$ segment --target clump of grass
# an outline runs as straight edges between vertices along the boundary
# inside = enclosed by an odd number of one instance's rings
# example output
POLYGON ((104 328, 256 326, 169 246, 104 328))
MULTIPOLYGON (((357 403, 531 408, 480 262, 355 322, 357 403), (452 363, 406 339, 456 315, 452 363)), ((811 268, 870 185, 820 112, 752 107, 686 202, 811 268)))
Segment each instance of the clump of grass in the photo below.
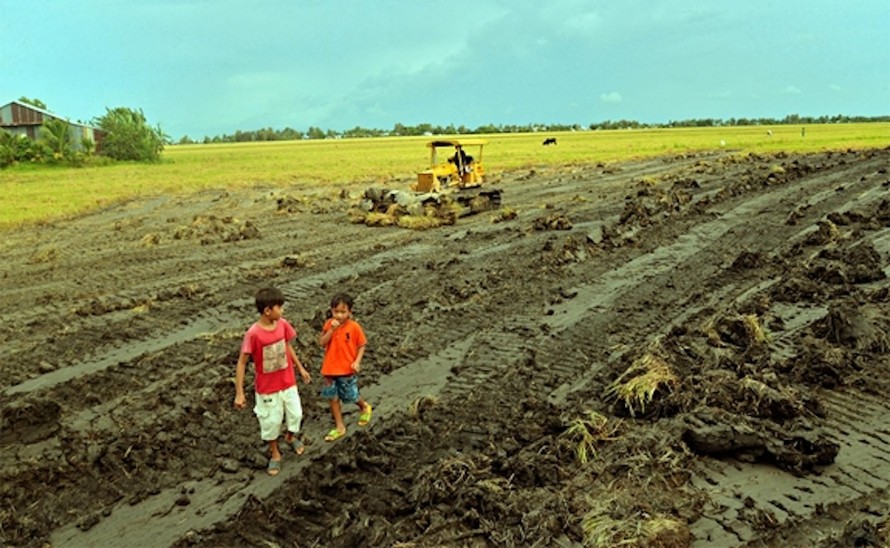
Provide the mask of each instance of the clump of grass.
POLYGON ((28 260, 28 264, 39 264, 53 262, 58 258, 59 254, 58 246, 50 245, 38 249, 28 260))
POLYGON ((609 419, 596 411, 591 411, 584 417, 580 417, 572 420, 569 427, 563 435, 569 438, 575 445, 575 452, 580 463, 585 464, 593 457, 597 457, 597 447, 604 442, 617 439, 615 436, 621 424, 610 424, 609 419))
POLYGON ((518 215, 518 211, 512 208, 506 207, 499 210, 496 214, 492 216, 492 223, 496 223, 503 222, 515 219, 518 215))
POLYGON ((784 174, 785 170, 781 165, 774 164, 769 167, 770 173, 777 174, 784 174))
POLYGON ((417 398, 408 405, 408 412, 411 417, 415 419, 420 419, 427 409, 429 409, 437 405, 440 402, 436 396, 429 395, 425 395, 417 398))
POLYGON ((491 200, 486 196, 480 195, 476 195, 471 201, 469 205, 470 210, 475 213, 485 211, 491 209, 491 200))
POLYGON ((189 238, 193 233, 193 229, 190 227, 181 225, 177 227, 174 231, 173 235, 173 239, 178 240, 183 240, 189 238))
POLYGON ((437 205, 430 205, 425 208, 425 214, 429 216, 434 216, 443 219, 443 224, 454 224, 457 218, 461 217, 465 212, 465 208, 459 202, 445 198, 437 205))
POLYGON ((311 265, 311 262, 301 255, 297 254, 298 255, 290 255, 286 256, 279 261, 280 266, 287 268, 299 269, 304 268, 311 265))
POLYGON ((648 352, 632 363, 630 367, 606 388, 606 397, 621 401, 633 418, 637 413, 644 414, 648 405, 652 402, 657 392, 662 391, 670 391, 679 385, 679 379, 666 361, 652 352, 648 352))
POLYGON ((456 487, 466 482, 473 477, 473 473, 476 467, 470 458, 448 457, 440 461, 438 477, 433 482, 434 487, 442 491, 453 493, 456 487))
POLYGON ((396 220, 394 217, 385 213, 371 212, 366 215, 363 220, 364 223, 369 226, 391 226, 395 224, 396 220))
POLYGON ((717 325, 715 319, 711 319, 701 328, 708 342, 712 346, 724 346, 724 344, 717 329, 717 325))
POLYGON ((141 239, 140 244, 145 247, 150 247, 155 246, 160 244, 161 238, 159 234, 155 233, 148 233, 141 239))
POLYGON ((769 340, 769 336, 764 329, 757 315, 755 314, 748 314, 743 316, 742 320, 750 342, 754 344, 761 344, 766 342, 769 340))
POLYGON ((424 230, 441 226, 443 224, 443 219, 437 217, 422 215, 424 216, 407 215, 398 217, 397 216, 396 223, 399 227, 415 230, 424 230))
POLYGON ((627 509, 612 508, 616 501, 599 499, 592 503, 592 507, 582 519, 582 528, 584 536, 584 545, 593 547, 620 546, 688 546, 693 539, 687 523, 675 518, 661 514, 649 515, 643 512, 635 512, 634 516, 626 517, 627 509))
POLYGON ((840 231, 836 224, 830 220, 825 220, 819 222, 820 229, 827 231, 829 237, 829 241, 833 241, 837 240, 840 236, 840 231))
POLYGON ((152 304, 151 301, 146 301, 133 307, 132 310, 135 313, 140 314, 148 312, 151 308, 152 304))

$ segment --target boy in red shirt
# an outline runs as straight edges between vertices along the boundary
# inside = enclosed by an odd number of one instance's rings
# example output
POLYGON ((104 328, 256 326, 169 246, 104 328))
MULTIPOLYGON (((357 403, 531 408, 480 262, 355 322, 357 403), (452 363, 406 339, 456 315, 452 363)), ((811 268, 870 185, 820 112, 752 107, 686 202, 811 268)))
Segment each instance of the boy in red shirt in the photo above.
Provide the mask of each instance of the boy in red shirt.
POLYGON ((258 291, 255 298, 256 309, 260 314, 258 321, 253 324, 244 335, 236 368, 235 386, 236 390, 234 404, 237 409, 242 409, 247 405, 244 390, 244 379, 247 360, 251 357, 255 366, 255 389, 256 395, 254 411, 259 421, 262 439, 268 443, 270 455, 267 471, 270 475, 277 475, 280 470, 282 455, 277 441, 281 431, 282 420, 286 418, 287 430, 284 441, 299 455, 304 452, 304 446, 296 436, 302 422, 302 406, 296 385, 295 366, 306 384, 311 382, 311 377, 298 358, 290 341, 296 336, 296 330, 282 317, 284 301, 283 293, 275 288, 263 288, 258 291))
POLYGON ((370 422, 372 414, 372 406, 360 397, 356 376, 360 371, 366 343, 366 337, 361 327, 352 317, 353 300, 348 294, 337 294, 331 300, 331 316, 324 325, 318 343, 325 348, 325 353, 322 368, 324 383, 321 393, 322 397, 329 399, 331 411, 336 426, 325 437, 325 441, 333 441, 345 435, 346 429, 342 415, 341 403, 356 403, 361 410, 358 425, 365 426, 370 422))

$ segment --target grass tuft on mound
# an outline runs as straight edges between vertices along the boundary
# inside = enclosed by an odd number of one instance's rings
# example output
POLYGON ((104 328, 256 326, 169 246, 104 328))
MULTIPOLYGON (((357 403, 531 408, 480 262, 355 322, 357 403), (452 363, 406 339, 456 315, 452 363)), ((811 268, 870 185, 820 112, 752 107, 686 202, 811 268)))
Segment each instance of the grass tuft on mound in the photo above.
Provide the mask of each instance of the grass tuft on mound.
POLYGON ((621 505, 614 499, 598 499, 592 502, 591 508, 582 518, 582 528, 584 536, 584 545, 592 547, 633 546, 683 547, 691 545, 692 537, 688 524, 681 520, 661 514, 650 515, 645 512, 638 512, 628 517, 622 516, 618 509, 621 505))
POLYGON ((632 417, 638 413, 645 414, 647 406, 651 404, 657 392, 665 392, 673 390, 679 383, 679 379, 666 361, 652 352, 648 352, 633 362, 627 370, 607 387, 605 394, 607 398, 622 402, 632 417))
POLYGON ((769 341, 769 336, 766 332, 761 322, 756 314, 748 314, 743 316, 743 322, 750 341, 755 344, 761 344, 769 341))
POLYGON ((575 447, 575 452, 580 463, 585 465, 593 457, 597 457, 597 447, 604 442, 617 439, 615 436, 621 424, 610 424, 608 418, 595 411, 590 411, 587 416, 574 419, 563 435, 571 440, 575 447))

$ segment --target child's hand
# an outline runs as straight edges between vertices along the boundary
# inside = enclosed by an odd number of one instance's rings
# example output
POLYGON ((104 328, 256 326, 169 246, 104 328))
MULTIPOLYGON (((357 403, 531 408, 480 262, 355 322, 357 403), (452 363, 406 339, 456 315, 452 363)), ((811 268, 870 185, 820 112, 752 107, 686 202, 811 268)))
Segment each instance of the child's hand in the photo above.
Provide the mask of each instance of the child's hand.
POLYGON ((359 361, 354 361, 351 366, 355 373, 359 373, 361 369, 361 365, 359 361))
POLYGON ((305 368, 301 368, 300 370, 300 374, 302 379, 305 384, 310 384, 311 382, 311 376, 309 372, 305 368))
POLYGON ((241 394, 236 396, 234 401, 234 405, 236 409, 243 409, 246 404, 246 400, 245 395, 241 394))
POLYGON ((331 324, 331 328, 334 329, 338 328, 341 324, 341 322, 340 321, 336 319, 332 319, 331 324))

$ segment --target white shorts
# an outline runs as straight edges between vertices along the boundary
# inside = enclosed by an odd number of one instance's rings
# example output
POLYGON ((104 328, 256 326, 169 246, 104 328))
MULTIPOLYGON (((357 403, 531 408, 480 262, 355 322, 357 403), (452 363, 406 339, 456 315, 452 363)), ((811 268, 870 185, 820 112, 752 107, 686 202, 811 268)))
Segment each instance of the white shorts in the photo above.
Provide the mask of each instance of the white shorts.
POLYGON ((265 441, 277 440, 281 433, 282 419, 286 419, 287 430, 293 433, 299 432, 302 419, 302 409, 300 397, 296 385, 284 390, 270 394, 255 394, 255 404, 254 411, 260 424, 261 438, 265 441))

